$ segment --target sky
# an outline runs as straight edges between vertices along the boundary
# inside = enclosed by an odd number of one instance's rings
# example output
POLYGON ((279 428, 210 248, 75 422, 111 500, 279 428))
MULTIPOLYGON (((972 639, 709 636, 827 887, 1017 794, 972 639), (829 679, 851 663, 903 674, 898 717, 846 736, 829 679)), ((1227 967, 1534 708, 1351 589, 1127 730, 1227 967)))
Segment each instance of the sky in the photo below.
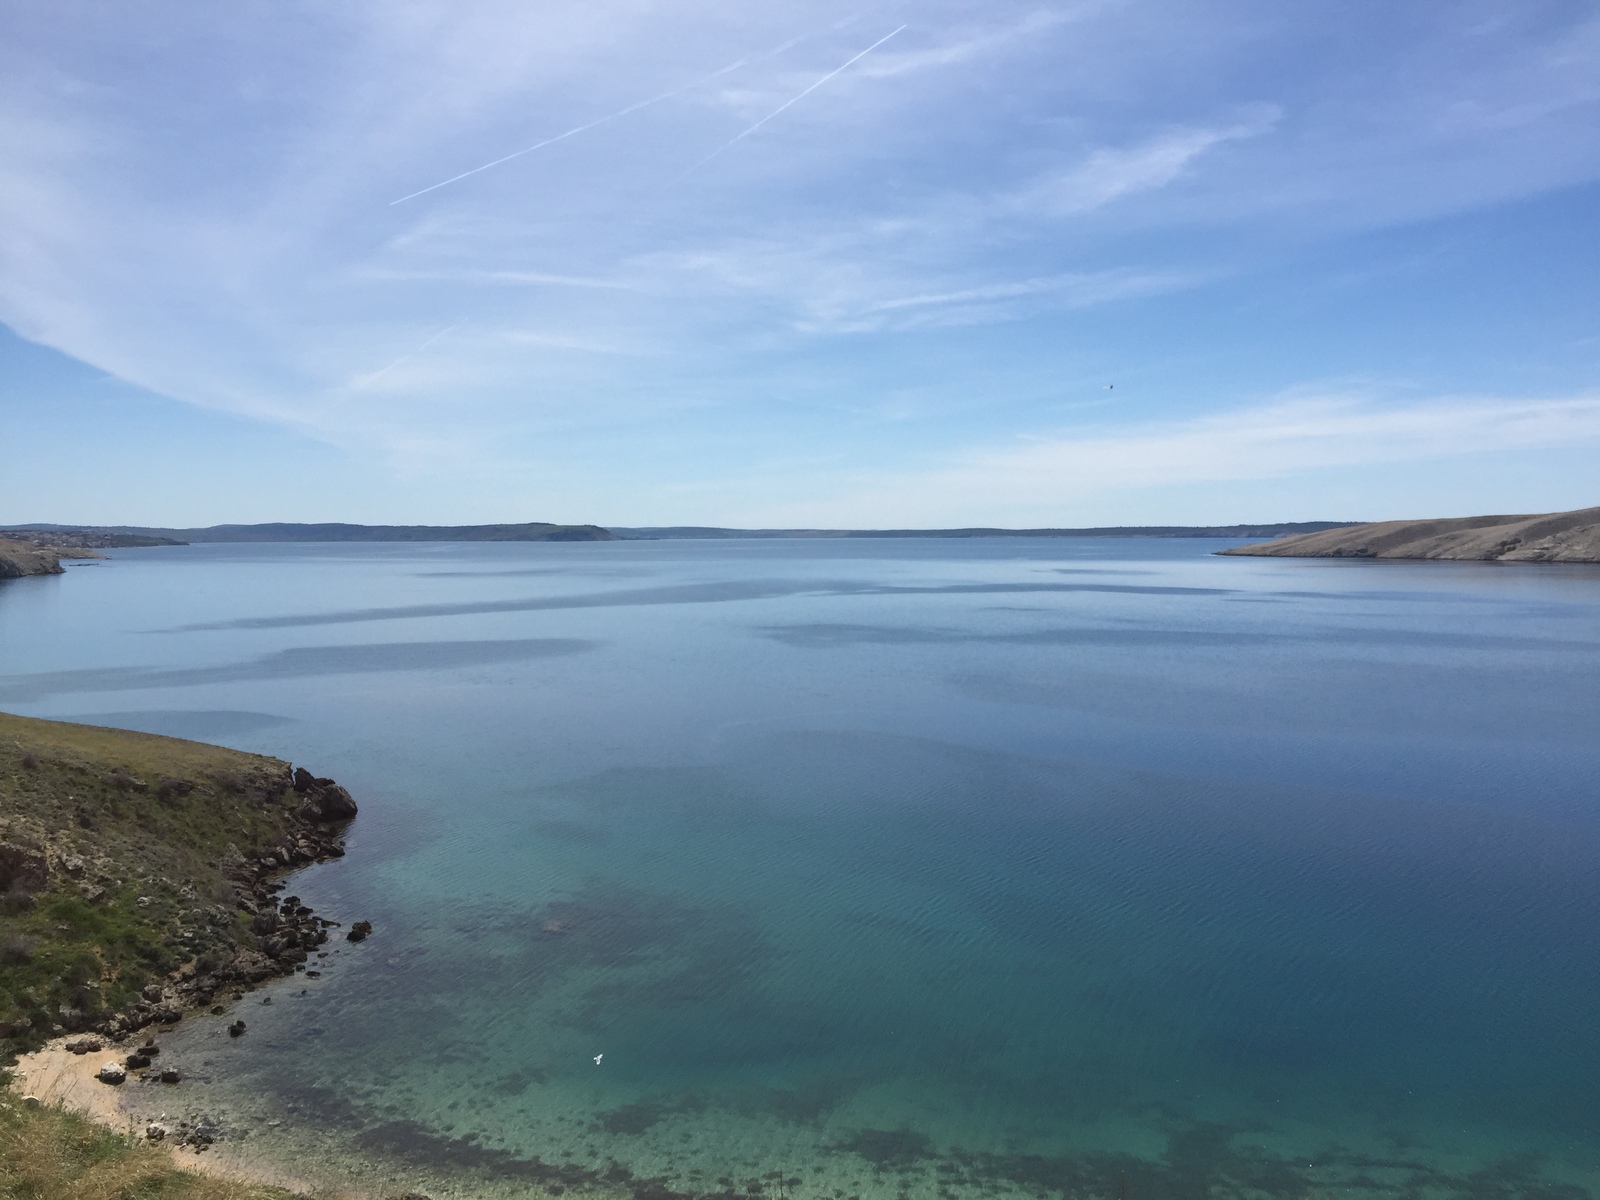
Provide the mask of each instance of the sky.
POLYGON ((278 520, 440 523, 516 521, 855 527, 1195 524, 1537 512, 1600 505, 1600 9, 1590 0, 1359 0, 1315 6, 1271 0, 768 0, 367 0, 203 3, 12 0, 0 8, 0 521, 176 525, 278 520))

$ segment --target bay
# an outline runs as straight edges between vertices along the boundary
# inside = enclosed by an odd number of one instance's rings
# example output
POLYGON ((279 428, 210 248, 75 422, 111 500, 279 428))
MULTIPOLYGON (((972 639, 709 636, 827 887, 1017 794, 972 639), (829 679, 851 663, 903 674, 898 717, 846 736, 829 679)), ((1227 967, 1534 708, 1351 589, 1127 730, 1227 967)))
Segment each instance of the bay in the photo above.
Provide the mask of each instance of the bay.
POLYGON ((286 757, 345 783, 362 803, 345 859, 297 874, 291 886, 321 913, 375 922, 375 935, 240 1003, 251 1033, 234 1043, 216 1018, 184 1021, 168 1051, 192 1065, 195 1102, 228 1111, 237 1142, 333 1181, 404 1181, 465 1195, 598 1192, 796 1197, 1389 1194, 1463 1197, 1600 1194, 1600 736, 1600 568, 1213 558, 1217 540, 906 540, 190 547, 122 551, 58 577, 0 585, 0 707, 195 738, 286 757))

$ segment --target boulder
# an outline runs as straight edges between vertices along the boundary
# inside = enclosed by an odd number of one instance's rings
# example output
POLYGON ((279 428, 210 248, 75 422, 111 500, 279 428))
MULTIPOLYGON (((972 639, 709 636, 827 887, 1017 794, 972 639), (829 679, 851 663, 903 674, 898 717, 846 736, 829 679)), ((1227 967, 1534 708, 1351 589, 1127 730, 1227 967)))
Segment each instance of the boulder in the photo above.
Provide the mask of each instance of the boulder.
POLYGON ((358 808, 348 791, 333 780, 314 780, 314 786, 304 793, 305 799, 301 808, 305 815, 321 823, 332 823, 348 820, 357 815, 358 808))
POLYGON ((0 843, 0 892, 24 892, 31 893, 44 890, 48 884, 49 876, 46 856, 40 851, 8 843, 0 843))
POLYGON ((196 786, 191 780, 171 777, 163 777, 157 782, 156 795, 163 800, 168 800, 186 796, 193 792, 196 786))
POLYGON ((96 1079, 103 1083, 110 1085, 119 1085, 126 1081, 126 1070, 123 1066, 113 1063, 108 1063, 99 1068, 96 1074, 96 1079))
POLYGON ((370 921, 360 920, 354 923, 347 934, 347 940, 354 942, 359 942, 370 936, 373 931, 373 927, 370 921))

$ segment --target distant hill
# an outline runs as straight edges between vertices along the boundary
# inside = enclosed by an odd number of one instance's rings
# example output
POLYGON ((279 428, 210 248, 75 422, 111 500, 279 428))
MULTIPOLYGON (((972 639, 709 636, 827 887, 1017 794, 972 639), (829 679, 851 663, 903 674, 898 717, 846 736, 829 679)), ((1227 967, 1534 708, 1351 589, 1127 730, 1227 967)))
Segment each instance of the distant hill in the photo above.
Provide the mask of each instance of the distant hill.
POLYGON ((866 539, 1023 537, 1032 538, 1224 538, 1279 537, 1347 527, 1355 523, 1327 521, 1219 526, 1138 526, 1014 529, 975 527, 944 529, 748 529, 696 526, 602 528, 595 525, 560 525, 540 522, 465 526, 373 526, 343 523, 296 523, 234 524, 195 528, 172 528, 119 526, 25 525, 0 535, 42 546, 118 547, 199 543, 332 542, 493 542, 725 539, 866 539))
POLYGON ((1054 538, 1102 537, 1109 538, 1215 538, 1276 537, 1334 529, 1356 524, 1352 522, 1318 522, 1215 526, 1127 526, 1105 527, 1010 529, 991 527, 861 530, 825 529, 745 529, 693 526, 655 527, 612 527, 611 532, 623 538, 658 540, 698 539, 871 538, 979 538, 1009 537, 1054 538))
MULTIPOLYGON (((374 526, 340 523, 272 523, 241 525, 222 525, 188 529, 118 526, 72 526, 39 524, 19 527, 19 534, 36 531, 49 534, 127 537, 151 539, 144 544, 291 542, 515 542, 538 541, 616 541, 616 535, 595 525, 562 525, 540 522, 531 523, 460 526, 374 526)), ((95 542, 100 545, 129 543, 95 542)))
POLYGON ((1290 557, 1347 557, 1389 559, 1588 563, 1600 563, 1600 507, 1562 513, 1369 523, 1219 551, 1225 555, 1290 557))

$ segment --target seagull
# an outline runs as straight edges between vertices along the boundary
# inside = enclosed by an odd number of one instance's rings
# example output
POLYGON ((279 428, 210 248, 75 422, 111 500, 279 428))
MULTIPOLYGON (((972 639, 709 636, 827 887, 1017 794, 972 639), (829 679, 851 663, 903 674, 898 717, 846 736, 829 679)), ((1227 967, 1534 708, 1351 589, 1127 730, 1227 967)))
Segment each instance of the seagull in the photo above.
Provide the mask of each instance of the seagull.
POLYGON ((603 1057, 603 1053, 594 1056, 594 1060, 595 1065, 599 1066, 603 1057))

